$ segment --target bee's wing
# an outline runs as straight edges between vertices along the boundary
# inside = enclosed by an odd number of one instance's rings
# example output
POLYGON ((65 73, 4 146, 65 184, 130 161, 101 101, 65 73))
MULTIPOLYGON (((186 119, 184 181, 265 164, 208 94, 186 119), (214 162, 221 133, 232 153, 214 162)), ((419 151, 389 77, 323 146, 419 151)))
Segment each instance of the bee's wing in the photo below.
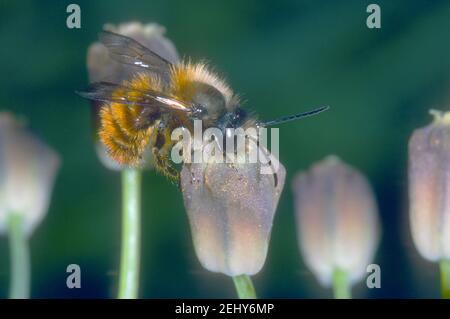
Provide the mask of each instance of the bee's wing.
POLYGON ((127 64, 143 68, 145 69, 160 74, 166 79, 170 71, 171 63, 135 40, 126 36, 107 31, 102 31, 99 35, 101 43, 108 48, 111 58, 112 58, 121 63, 127 64))
POLYGON ((136 105, 144 107, 154 107, 169 111, 176 111, 191 112, 193 108, 189 104, 175 99, 163 93, 150 90, 138 90, 134 88, 122 85, 106 82, 91 83, 85 91, 77 91, 76 93, 83 97, 93 101, 110 102, 131 105, 136 105))

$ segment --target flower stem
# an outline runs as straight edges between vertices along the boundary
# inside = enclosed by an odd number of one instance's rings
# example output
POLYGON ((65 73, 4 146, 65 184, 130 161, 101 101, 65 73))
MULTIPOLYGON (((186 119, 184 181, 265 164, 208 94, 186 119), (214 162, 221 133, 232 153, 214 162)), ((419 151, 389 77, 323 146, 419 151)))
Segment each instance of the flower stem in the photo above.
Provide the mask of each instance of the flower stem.
POLYGON ((338 269, 336 269, 333 274, 333 284, 334 298, 337 299, 351 299, 351 295, 350 286, 348 280, 348 276, 346 272, 342 270, 338 269))
POLYGON ((9 232, 9 243, 11 254, 11 260, 10 265, 11 277, 9 297, 11 299, 25 299, 29 298, 30 290, 30 262, 28 242, 24 229, 23 216, 19 214, 14 213, 9 216, 8 222, 9 232))
POLYGON ((450 299, 450 261, 448 260, 441 260, 440 263, 441 283, 441 297, 444 299, 450 299))
POLYGON ((233 277, 234 284, 237 292, 240 299, 257 299, 256 294, 251 278, 247 275, 241 275, 233 277))
POLYGON ((140 259, 140 227, 141 209, 140 205, 141 199, 141 170, 131 168, 127 168, 122 170, 122 237, 121 258, 118 299, 136 299, 138 294, 140 259))

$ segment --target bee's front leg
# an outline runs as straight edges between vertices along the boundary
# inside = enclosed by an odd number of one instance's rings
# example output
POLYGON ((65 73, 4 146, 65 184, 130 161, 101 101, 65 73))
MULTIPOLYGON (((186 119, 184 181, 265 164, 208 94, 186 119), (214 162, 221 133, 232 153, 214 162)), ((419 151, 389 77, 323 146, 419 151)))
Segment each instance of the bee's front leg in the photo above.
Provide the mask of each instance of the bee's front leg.
POLYGON ((156 169, 166 176, 175 183, 179 185, 180 175, 178 171, 170 165, 170 151, 173 145, 171 138, 171 131, 166 127, 165 123, 162 119, 156 129, 154 142, 152 144, 152 156, 153 154, 156 169))

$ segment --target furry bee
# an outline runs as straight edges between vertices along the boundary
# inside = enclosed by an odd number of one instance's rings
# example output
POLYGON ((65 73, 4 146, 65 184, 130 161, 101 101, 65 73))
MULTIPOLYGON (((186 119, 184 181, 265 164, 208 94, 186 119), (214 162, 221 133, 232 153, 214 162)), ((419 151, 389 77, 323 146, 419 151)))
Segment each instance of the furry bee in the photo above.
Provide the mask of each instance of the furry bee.
POLYGON ((183 127, 193 133, 193 120, 201 120, 203 129, 215 126, 224 132, 228 128, 242 128, 274 125, 319 113, 329 107, 322 107, 309 112, 294 115, 263 123, 257 121, 242 108, 238 98, 224 80, 209 70, 205 64, 201 63, 182 62, 173 64, 131 38, 104 30, 100 35, 101 42, 108 48, 110 56, 120 63, 135 66, 138 70, 131 78, 119 83, 99 82, 91 84, 86 90, 78 93, 85 98, 103 103, 99 112, 100 119, 99 138, 106 147, 111 158, 121 165, 137 166, 141 165, 144 152, 149 149, 153 157, 157 170, 175 181, 179 180, 179 171, 171 165, 169 158, 170 152, 175 142, 171 140, 171 133, 175 128, 183 127))

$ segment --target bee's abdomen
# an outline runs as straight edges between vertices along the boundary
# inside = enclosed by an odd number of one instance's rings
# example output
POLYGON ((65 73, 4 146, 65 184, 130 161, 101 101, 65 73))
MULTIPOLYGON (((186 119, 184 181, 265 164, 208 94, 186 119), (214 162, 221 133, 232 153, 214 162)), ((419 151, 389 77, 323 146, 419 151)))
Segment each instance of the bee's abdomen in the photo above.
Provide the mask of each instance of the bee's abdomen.
POLYGON ((142 156, 149 141, 152 131, 152 127, 142 128, 138 128, 135 124, 142 110, 140 106, 132 106, 115 103, 109 105, 105 105, 101 108, 100 113, 101 123, 99 133, 100 141, 106 145, 108 152, 112 159, 123 165, 137 166, 141 163, 142 156))
MULTIPOLYGON (((150 140, 153 129, 154 117, 153 110, 146 109, 142 106, 116 103, 104 104, 100 111, 100 126, 99 135, 100 139, 105 145, 111 158, 120 164, 124 165, 137 166, 142 163, 142 157, 150 140)), ((113 93, 113 97, 120 98, 126 95, 128 99, 138 102, 146 97, 141 93, 147 90, 162 91, 162 86, 158 78, 145 73, 138 73, 129 81, 124 81, 125 86, 133 89, 128 91, 119 89, 113 93)))
POLYGON ((113 97, 119 99, 126 96, 127 100, 136 102, 137 104, 132 104, 111 103, 103 105, 100 111, 100 125, 99 136, 101 141, 106 147, 111 158, 120 164, 124 165, 135 166, 142 164, 142 157, 149 142, 153 130, 153 126, 159 115, 157 110, 148 108, 138 105, 138 102, 146 98, 144 93, 148 90, 157 91, 162 91, 162 85, 158 77, 154 77, 147 73, 138 73, 130 80, 123 83, 130 90, 118 89, 113 93, 113 97))

